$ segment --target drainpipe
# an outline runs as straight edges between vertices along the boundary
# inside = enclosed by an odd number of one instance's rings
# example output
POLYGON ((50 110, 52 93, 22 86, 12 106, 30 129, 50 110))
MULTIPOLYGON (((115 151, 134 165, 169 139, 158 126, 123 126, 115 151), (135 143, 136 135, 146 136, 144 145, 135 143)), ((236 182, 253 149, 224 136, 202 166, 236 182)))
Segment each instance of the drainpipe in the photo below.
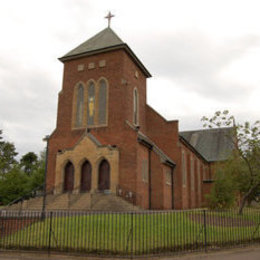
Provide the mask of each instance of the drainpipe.
POLYGON ((152 209, 152 186, 151 181, 152 177, 151 170, 151 154, 153 147, 153 145, 143 139, 139 138, 138 137, 138 142, 145 146, 148 150, 148 208, 149 210, 152 209))
POLYGON ((148 180, 149 192, 148 197, 149 195, 149 210, 153 209, 152 208, 152 200, 151 196, 152 192, 151 175, 151 156, 152 146, 148 148, 148 180))
POLYGON ((172 197, 172 209, 174 209, 174 167, 172 167, 171 170, 171 188, 172 190, 171 189, 172 197))

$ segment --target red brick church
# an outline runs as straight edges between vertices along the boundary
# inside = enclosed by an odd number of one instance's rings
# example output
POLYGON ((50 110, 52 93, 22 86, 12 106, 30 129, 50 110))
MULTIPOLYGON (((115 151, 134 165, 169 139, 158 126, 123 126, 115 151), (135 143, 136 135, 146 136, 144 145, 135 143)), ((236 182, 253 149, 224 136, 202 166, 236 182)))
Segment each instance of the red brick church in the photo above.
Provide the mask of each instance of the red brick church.
POLYGON ((151 75, 143 64, 126 43, 121 40, 109 26, 59 59, 64 65, 63 83, 58 99, 57 125, 49 140, 47 179, 47 189, 57 194, 69 192, 74 193, 112 193, 134 203, 144 209, 183 209, 201 207, 205 201, 204 195, 208 192, 211 181, 214 162, 226 159, 230 150, 225 138, 225 132, 229 129, 217 129, 179 132, 178 120, 168 121, 146 103, 147 92, 146 81, 151 75))

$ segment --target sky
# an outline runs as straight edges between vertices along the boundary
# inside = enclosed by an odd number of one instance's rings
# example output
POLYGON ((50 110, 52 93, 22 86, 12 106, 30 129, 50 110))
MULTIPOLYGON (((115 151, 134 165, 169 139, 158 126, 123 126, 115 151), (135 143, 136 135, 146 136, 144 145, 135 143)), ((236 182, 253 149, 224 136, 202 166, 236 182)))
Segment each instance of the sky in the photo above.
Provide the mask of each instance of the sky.
POLYGON ((236 117, 236 121, 243 122, 247 120, 253 122, 260 119, 260 0, 123 0, 0 0, 0 115, 0 127, 6 140, 14 143, 20 156, 31 151, 38 153, 44 149, 43 137, 52 133, 56 125, 58 93, 62 86, 63 64, 57 59, 106 27, 108 22, 104 18, 110 10, 115 16, 111 22, 111 27, 132 49, 152 75, 147 84, 147 103, 169 120, 178 119, 180 130, 202 129, 201 116, 211 116, 217 110, 228 110, 236 117))

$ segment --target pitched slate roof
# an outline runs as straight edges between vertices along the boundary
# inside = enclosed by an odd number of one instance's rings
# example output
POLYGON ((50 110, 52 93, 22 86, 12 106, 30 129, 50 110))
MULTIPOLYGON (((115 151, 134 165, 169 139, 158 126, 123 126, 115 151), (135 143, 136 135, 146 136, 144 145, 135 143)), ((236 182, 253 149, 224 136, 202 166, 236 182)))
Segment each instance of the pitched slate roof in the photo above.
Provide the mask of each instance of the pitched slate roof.
POLYGON ((105 52, 113 50, 124 49, 139 67, 147 77, 151 77, 151 75, 127 44, 123 42, 113 30, 109 27, 108 27, 81 44, 63 56, 63 57, 59 58, 59 60, 63 62, 65 61, 87 56, 103 52, 105 52))
POLYGON ((125 43, 114 33, 114 31, 110 28, 106 28, 91 38, 81 44, 74 49, 69 52, 61 58, 69 57, 80 54, 93 51, 110 47, 120 45, 125 43))
POLYGON ((213 129, 209 129, 189 131, 184 131, 179 133, 182 138, 183 138, 192 146, 206 159, 210 162, 226 160, 234 148, 234 146, 230 139, 230 135, 233 128, 215 128, 213 129))

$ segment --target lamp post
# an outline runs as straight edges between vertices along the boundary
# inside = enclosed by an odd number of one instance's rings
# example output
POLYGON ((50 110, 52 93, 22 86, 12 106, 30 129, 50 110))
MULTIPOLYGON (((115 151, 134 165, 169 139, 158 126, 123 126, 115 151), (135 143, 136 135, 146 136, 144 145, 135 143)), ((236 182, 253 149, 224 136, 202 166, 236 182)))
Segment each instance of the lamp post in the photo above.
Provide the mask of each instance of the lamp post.
POLYGON ((46 200, 46 180, 47 174, 48 160, 48 156, 49 140, 50 136, 48 135, 46 135, 43 139, 43 141, 47 142, 46 150, 45 161, 45 168, 44 185, 44 192, 43 196, 42 213, 42 219, 46 218, 45 217, 46 200))

